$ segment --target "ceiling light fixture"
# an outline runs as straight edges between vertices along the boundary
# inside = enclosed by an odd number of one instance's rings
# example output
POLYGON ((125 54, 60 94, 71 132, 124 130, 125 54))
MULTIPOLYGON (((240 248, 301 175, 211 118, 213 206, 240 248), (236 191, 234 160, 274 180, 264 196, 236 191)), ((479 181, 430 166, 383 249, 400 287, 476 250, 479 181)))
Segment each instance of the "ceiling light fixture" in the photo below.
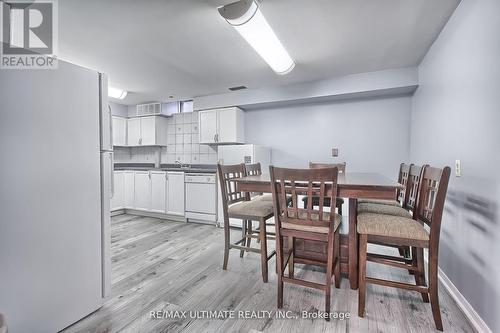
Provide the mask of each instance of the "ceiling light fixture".
POLYGON ((261 12, 258 3, 254 0, 242 0, 218 8, 220 15, 231 25, 237 30, 240 34, 269 65, 277 74, 283 75, 292 71, 295 65, 294 61, 287 52, 261 12))
POLYGON ((125 90, 108 86, 108 96, 117 99, 123 99, 127 96, 128 92, 125 90))

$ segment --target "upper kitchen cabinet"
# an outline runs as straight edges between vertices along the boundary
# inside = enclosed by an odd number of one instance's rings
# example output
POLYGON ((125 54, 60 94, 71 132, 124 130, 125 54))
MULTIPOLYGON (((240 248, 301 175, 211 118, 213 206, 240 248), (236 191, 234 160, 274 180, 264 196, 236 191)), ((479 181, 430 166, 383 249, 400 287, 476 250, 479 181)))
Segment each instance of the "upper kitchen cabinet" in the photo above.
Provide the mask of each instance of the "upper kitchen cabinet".
POLYGON ((237 107, 229 107, 231 108, 226 108, 207 110, 199 112, 199 120, 200 142, 202 144, 230 144, 245 143, 244 124, 244 114, 242 110, 237 107))
POLYGON ((127 146, 127 118, 115 116, 112 117, 113 139, 113 146, 127 146))
POLYGON ((148 117, 132 118, 127 119, 127 146, 167 146, 167 118, 160 116, 146 116, 148 117))

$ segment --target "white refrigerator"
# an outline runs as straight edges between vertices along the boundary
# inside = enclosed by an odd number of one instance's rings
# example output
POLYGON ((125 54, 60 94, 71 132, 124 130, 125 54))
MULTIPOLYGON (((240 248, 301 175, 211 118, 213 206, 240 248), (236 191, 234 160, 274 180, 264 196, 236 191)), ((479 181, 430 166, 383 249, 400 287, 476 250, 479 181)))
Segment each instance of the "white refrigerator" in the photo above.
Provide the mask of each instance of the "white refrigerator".
POLYGON ((107 78, 103 74, 59 60, 59 68, 54 70, 1 70, 0 77, 0 310, 5 316, 10 332, 57 332, 101 307, 110 287, 110 201, 112 190, 112 162, 111 117, 107 100, 107 78))
MULTIPOLYGON (((263 174, 269 174, 269 165, 271 164, 272 152, 270 148, 264 146, 252 144, 244 144, 242 145, 228 145, 218 146, 218 162, 225 165, 237 164, 242 163, 249 164, 260 163, 263 174)), ((223 228, 223 216, 222 199, 220 189, 220 184, 218 184, 218 225, 223 228)), ((241 227, 241 220, 235 219, 230 219, 230 225, 233 226, 241 227)))

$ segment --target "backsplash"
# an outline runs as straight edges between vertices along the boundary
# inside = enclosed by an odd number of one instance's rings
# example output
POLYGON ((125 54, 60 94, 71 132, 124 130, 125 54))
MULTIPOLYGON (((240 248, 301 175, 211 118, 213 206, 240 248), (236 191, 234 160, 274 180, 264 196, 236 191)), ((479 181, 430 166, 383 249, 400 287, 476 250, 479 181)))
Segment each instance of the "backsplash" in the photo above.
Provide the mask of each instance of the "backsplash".
POLYGON ((199 145, 198 112, 191 112, 175 114, 167 119, 167 147, 114 147, 115 163, 143 163, 170 164, 179 161, 185 164, 217 164, 217 146, 199 145))

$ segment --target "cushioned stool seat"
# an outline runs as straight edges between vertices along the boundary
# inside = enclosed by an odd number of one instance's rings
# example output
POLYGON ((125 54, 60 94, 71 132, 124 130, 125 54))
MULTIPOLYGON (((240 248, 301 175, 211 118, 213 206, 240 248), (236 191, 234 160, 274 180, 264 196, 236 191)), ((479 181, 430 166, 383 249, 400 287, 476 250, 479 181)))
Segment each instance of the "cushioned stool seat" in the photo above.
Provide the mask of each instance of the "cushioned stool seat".
POLYGON ((234 215, 243 216, 253 217, 258 219, 259 218, 267 217, 273 214, 273 201, 259 200, 253 199, 255 200, 245 201, 239 202, 229 206, 228 208, 228 212, 230 216, 234 215))
POLYGON ((396 206, 401 207, 401 203, 395 200, 391 200, 373 199, 358 199, 358 204, 365 203, 376 204, 385 205, 396 206))
POLYGON ((413 219, 396 216, 368 213, 364 213, 357 216, 357 230, 359 234, 393 237, 416 240, 420 240, 429 241, 429 234, 425 229, 422 224, 413 219))
MULTIPOLYGON (((281 224, 282 228, 302 231, 322 233, 327 234, 329 229, 328 227, 298 224, 282 222, 281 224)), ((335 213, 334 223, 334 232, 338 228, 342 221, 342 216, 335 213)), ((307 212, 299 212, 299 219, 307 219, 307 212)), ((311 220, 319 220, 319 214, 311 213, 311 220)), ((323 219, 327 221, 330 217, 330 213, 323 213, 323 219)), ((289 217, 291 218, 295 217, 295 213, 294 215, 293 212, 289 212, 289 217)))
POLYGON ((358 214, 367 213, 372 213, 390 215, 398 216, 403 217, 410 218, 413 216, 408 211, 403 208, 389 205, 374 204, 366 203, 358 204, 358 214))

